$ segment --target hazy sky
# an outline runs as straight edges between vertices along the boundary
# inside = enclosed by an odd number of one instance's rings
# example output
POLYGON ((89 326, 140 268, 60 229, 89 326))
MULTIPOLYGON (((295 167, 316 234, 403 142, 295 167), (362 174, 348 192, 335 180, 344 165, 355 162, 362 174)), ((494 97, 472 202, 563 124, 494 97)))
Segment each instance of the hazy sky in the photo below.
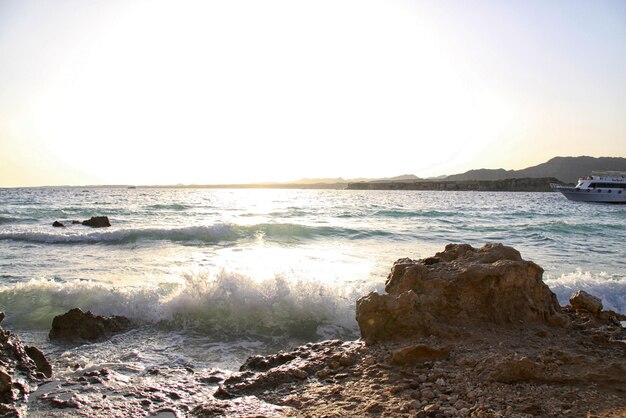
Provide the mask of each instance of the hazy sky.
POLYGON ((0 186, 71 184, 152 184, 281 181, 309 177, 380 177, 411 173, 421 176, 452 174, 474 168, 522 168, 543 162, 554 156, 626 156, 626 1, 578 0, 556 1, 262 0, 177 1, 59 0, 54 1, 0 0, 0 186))

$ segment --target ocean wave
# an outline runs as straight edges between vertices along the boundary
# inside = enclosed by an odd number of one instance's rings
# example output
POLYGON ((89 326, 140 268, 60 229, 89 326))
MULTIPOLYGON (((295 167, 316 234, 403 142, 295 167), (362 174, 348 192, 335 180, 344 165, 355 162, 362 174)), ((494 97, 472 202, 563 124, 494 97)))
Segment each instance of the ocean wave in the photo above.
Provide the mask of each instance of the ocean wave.
POLYGON ((145 206, 145 209, 154 210, 163 210, 182 211, 193 208, 193 206, 176 203, 172 203, 174 204, 157 204, 149 205, 145 206))
POLYGON ((233 227, 228 225, 214 225, 212 226, 200 226, 164 229, 158 228, 130 229, 121 229, 102 231, 79 232, 67 230, 48 232, 40 230, 32 231, 14 231, 0 233, 0 240, 9 240, 48 244, 92 244, 96 243, 123 244, 135 242, 141 240, 197 241, 212 243, 217 243, 223 241, 232 241, 238 239, 239 235, 233 227))
POLYGON ((46 279, 33 280, 24 283, 0 287, 0 303, 8 317, 4 320, 12 327, 30 329, 49 329, 54 316, 76 307, 102 315, 122 315, 141 322, 177 330, 188 329, 209 335, 284 337, 312 337, 319 333, 333 329, 356 336, 356 323, 354 316, 356 293, 348 293, 345 289, 333 288, 306 281, 289 281, 279 277, 270 280, 256 281, 244 276, 223 271, 213 277, 208 274, 192 274, 184 275, 181 282, 135 287, 118 287, 103 283, 88 281, 79 281, 67 283, 46 279))
POLYGON ((592 273, 578 268, 576 271, 562 274, 557 277, 549 277, 544 279, 545 282, 556 295, 561 305, 569 304, 569 298, 578 290, 583 290, 602 299, 604 308, 626 314, 626 276, 612 275, 605 272, 597 273, 592 273))
POLYGON ((33 221, 33 219, 29 218, 22 218, 7 216, 0 216, 0 225, 7 224, 14 224, 28 222, 33 221))
POLYGON ((535 224, 522 226, 523 231, 531 232, 552 233, 564 235, 595 234, 605 231, 613 231, 613 226, 595 223, 587 223, 571 222, 560 220, 557 221, 543 222, 535 224))
POLYGON ((364 230, 326 226, 311 226, 287 223, 264 223, 253 225, 219 224, 204 226, 195 226, 175 228, 136 228, 89 231, 72 230, 71 228, 48 231, 42 229, 22 231, 17 230, 0 233, 0 240, 8 240, 47 244, 93 244, 97 243, 114 244, 125 244, 143 240, 161 240, 177 242, 194 242, 211 243, 230 242, 243 239, 261 237, 272 240, 294 240, 313 239, 319 237, 341 237, 351 239, 360 239, 372 237, 391 237, 393 233, 380 230, 364 230))
POLYGON ((460 213, 442 211, 430 210, 406 210, 395 209, 391 210, 383 210, 377 211, 372 215, 380 217, 401 218, 440 218, 457 217, 460 213))

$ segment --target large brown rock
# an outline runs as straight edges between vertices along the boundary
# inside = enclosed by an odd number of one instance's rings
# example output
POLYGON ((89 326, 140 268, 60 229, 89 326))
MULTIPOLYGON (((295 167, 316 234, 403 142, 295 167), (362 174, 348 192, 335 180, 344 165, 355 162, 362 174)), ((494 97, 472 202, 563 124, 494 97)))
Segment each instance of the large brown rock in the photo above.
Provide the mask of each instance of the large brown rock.
POLYGON ((357 301, 357 318, 363 338, 368 341, 401 339, 411 337, 444 334, 465 325, 481 323, 501 324, 538 322, 543 323, 560 324, 562 319, 556 296, 542 280, 543 269, 531 261, 525 261, 516 249, 498 244, 487 244, 478 249, 466 244, 448 244, 444 251, 423 260, 400 259, 394 264, 386 282, 385 290, 388 294, 383 295, 373 292, 357 301))
POLYGON ((74 342, 95 341, 105 339, 115 333, 128 330, 132 325, 130 320, 121 316, 104 317, 96 315, 89 311, 85 312, 78 308, 74 308, 62 315, 57 316, 53 319, 52 326, 49 336, 50 339, 63 340, 74 342))
POLYGON ((603 307, 602 300, 582 290, 578 290, 569 300, 571 306, 575 309, 580 309, 588 311, 592 313, 599 313, 603 307))

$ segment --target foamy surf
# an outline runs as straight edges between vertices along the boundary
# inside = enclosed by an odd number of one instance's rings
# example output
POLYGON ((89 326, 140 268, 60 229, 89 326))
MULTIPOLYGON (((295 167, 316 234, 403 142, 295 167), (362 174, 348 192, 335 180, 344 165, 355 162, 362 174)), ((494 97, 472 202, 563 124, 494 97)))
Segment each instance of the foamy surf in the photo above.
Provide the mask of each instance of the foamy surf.
POLYGON ((82 226, 55 229, 39 226, 27 229, 16 229, 0 233, 0 240, 8 240, 44 244, 124 244, 142 241, 156 241, 216 243, 261 237, 276 240, 303 240, 323 237, 330 238, 335 237, 353 239, 361 239, 375 237, 394 237, 392 233, 380 230, 361 230, 349 228, 326 226, 316 226, 288 223, 265 223, 248 225, 226 224, 222 224, 164 228, 117 228, 94 231, 82 226))
POLYGON ((355 293, 347 294, 339 287, 334 288, 309 281, 290 281, 280 277, 269 280, 257 281, 243 275, 222 271, 215 275, 205 274, 184 274, 179 282, 162 283, 158 285, 120 286, 90 281, 76 281, 67 283, 49 279, 39 279, 0 288, 0 302, 7 315, 7 324, 20 328, 49 329, 53 317, 75 307, 102 315, 122 315, 144 324, 151 324, 175 330, 191 330, 209 335, 256 336, 277 337, 286 336, 315 338, 318 332, 349 335, 355 333, 354 307, 355 293))
POLYGON ((544 278, 545 282, 556 295, 561 305, 565 305, 569 303, 569 298, 578 290, 583 290, 595 296, 600 298, 603 302, 604 309, 624 313, 626 313, 626 276, 616 275, 610 275, 605 272, 594 273, 577 269, 576 271, 562 274, 557 277, 550 277, 544 278))

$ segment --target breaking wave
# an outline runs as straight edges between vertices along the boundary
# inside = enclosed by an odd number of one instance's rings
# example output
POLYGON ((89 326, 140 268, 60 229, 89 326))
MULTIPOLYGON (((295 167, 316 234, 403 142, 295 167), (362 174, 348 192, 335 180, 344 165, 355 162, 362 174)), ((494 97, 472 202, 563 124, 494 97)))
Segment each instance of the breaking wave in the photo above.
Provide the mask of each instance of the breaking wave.
POLYGON ((546 283, 557 296, 561 305, 565 305, 569 303, 569 298, 578 290, 583 290, 602 299, 604 308, 626 314, 626 276, 613 275, 603 272, 595 274, 578 268, 575 272, 566 273, 554 278, 549 277, 544 279, 546 283))
POLYGON ((265 223, 254 225, 220 224, 205 226, 194 226, 175 228, 157 228, 121 229, 102 231, 74 231, 70 229, 50 232, 42 230, 12 231, 0 233, 0 240, 10 240, 37 243, 54 244, 93 244, 97 243, 120 244, 130 243, 142 240, 162 240, 178 242, 192 242, 215 243, 233 241, 261 236, 270 239, 282 240, 289 239, 313 239, 317 237, 331 237, 335 236, 352 239, 393 236, 391 232, 379 230, 363 230, 325 226, 310 226, 297 224, 275 223, 265 223))
POLYGON ((103 283, 88 281, 65 283, 48 279, 39 279, 0 288, 0 304, 7 314, 6 323, 19 328, 49 329, 54 316, 76 307, 102 315, 122 315, 137 321, 171 329, 188 329, 205 334, 222 336, 307 337, 322 336, 326 338, 357 335, 354 311, 356 298, 360 292, 330 287, 310 282, 300 281, 292 282, 279 277, 270 280, 256 281, 242 275, 223 271, 213 277, 208 274, 188 274, 183 276, 180 283, 164 283, 159 285, 131 287, 117 287, 103 283))

